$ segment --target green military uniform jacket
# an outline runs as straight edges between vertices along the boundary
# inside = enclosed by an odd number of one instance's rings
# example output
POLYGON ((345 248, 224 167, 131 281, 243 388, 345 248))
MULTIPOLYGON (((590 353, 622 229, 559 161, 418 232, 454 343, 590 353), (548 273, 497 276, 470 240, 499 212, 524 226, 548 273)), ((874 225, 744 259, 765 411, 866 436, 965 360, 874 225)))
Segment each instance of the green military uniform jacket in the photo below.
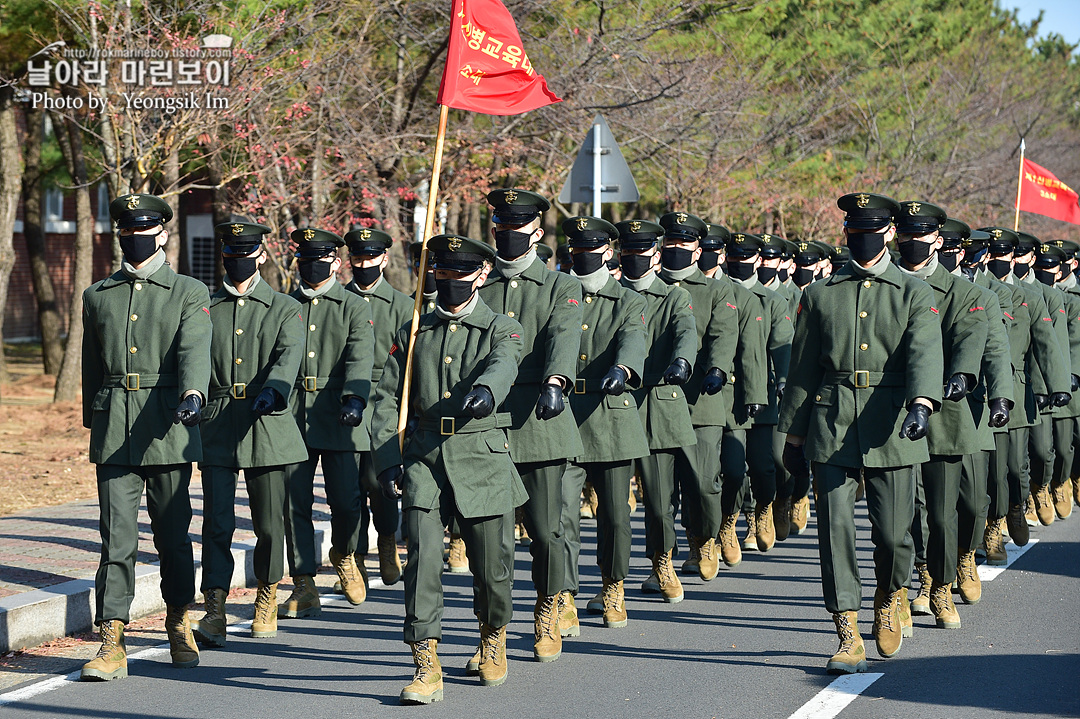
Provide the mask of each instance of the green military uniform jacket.
POLYGON ((374 468, 377 473, 401 463, 406 467, 402 508, 437 509, 441 493, 447 485, 452 489, 458 511, 466 518, 504 515, 527 501, 528 496, 510 457, 510 446, 504 429, 510 418, 501 412, 476 420, 462 411, 463 398, 478 385, 490 389, 497 409, 504 403, 516 374, 523 347, 520 324, 506 316, 494 313, 477 294, 470 314, 458 320, 444 320, 436 312, 422 315, 416 336, 408 413, 417 420, 417 430, 405 441, 404 452, 400 451, 397 429, 401 397, 403 393, 409 327, 401 328, 394 339, 377 388, 372 427, 374 468))
POLYGON ((1026 399, 1024 408, 1026 412, 1012 412, 1008 429, 1031 426, 1040 421, 1035 398, 1036 394, 1048 394, 1058 389, 1048 389, 1053 386, 1067 392, 1068 387, 1065 383, 1061 355, 1054 332, 1051 319, 1040 289, 1027 286, 1009 274, 1004 282, 991 278, 1011 289, 1012 295, 1012 324, 1010 328, 1010 347, 1013 354, 1014 385, 1019 384, 1014 390, 1016 398, 1023 393, 1026 399))
POLYGON ((753 282, 748 289, 754 293, 761 305, 763 330, 766 334, 766 354, 768 405, 751 422, 755 425, 775 425, 778 419, 777 383, 786 383, 790 361, 791 343, 794 336, 794 327, 789 309, 789 299, 778 291, 774 291, 761 284, 756 278, 751 278, 753 282))
MULTIPOLYGON (((1071 364, 1070 373, 1080 375, 1080 286, 1077 282, 1075 275, 1069 273, 1064 279, 1055 286, 1064 293, 1064 299, 1069 340, 1071 364)), ((1080 398, 1074 393, 1074 398, 1064 407, 1058 408, 1054 414, 1055 418, 1066 418, 1080 416, 1080 398)))
POLYGON ((175 410, 184 392, 194 389, 206 396, 210 377, 211 323, 208 306, 209 296, 206 286, 194 278, 177 275, 166 263, 145 279, 133 279, 121 270, 84 290, 82 373, 84 427, 90 428, 90 462, 134 466, 179 464, 201 460, 203 454, 199 428, 174 423, 175 410))
POLYGON ((247 297, 236 297, 222 287, 210 297, 210 316, 213 323, 210 390, 202 422, 203 464, 241 469, 298 463, 308 458, 307 448, 289 406, 301 360, 304 331, 298 301, 274 291, 260 278, 247 297), (269 415, 258 417, 251 410, 254 399, 267 386, 278 393, 280 400, 269 415))
POLYGON ((1031 314, 1030 309, 1023 296, 1016 287, 1002 282, 985 270, 981 270, 975 276, 974 282, 979 286, 989 289, 997 294, 1005 320, 1013 379, 1013 393, 1014 407, 1010 415, 1010 421, 1006 427, 998 428, 994 432, 1006 433, 1011 428, 1027 427, 1031 426, 1036 415, 1034 394, 1028 384, 1027 369, 1026 365, 1031 343, 1031 314))
MULTIPOLYGON (((1050 374, 1043 369, 1043 374, 1046 379, 1045 391, 1039 393, 1046 394, 1057 391, 1071 392, 1071 374, 1072 370, 1071 347, 1068 324, 1069 319, 1065 305, 1064 293, 1058 289, 1044 284, 1036 279, 1033 271, 1029 271, 1019 282, 1023 285, 1041 291, 1049 315, 1052 319, 1051 323, 1058 353, 1057 358, 1054 362, 1057 385, 1051 384, 1052 380, 1046 375, 1050 374)), ((1064 416, 1058 414, 1059 410, 1049 406, 1039 414, 1043 415, 1064 416)))
POLYGON ((757 294, 740 282, 732 280, 725 275, 718 274, 713 280, 731 284, 737 307, 739 335, 735 357, 736 371, 729 378, 721 393, 725 406, 727 420, 724 425, 728 429, 747 429, 754 423, 746 411, 746 405, 751 403, 768 405, 768 356, 767 347, 768 335, 767 312, 757 294), (749 398, 749 390, 757 387, 757 401, 749 398))
MULTIPOLYGON (((981 373, 978 384, 967 396, 967 402, 976 426, 977 442, 979 450, 995 450, 994 429, 989 426, 989 399, 1002 398, 1013 402, 1014 382, 1008 338, 1007 323, 996 292, 971 282, 980 292, 980 303, 987 315, 987 336, 981 364, 981 373)), ((966 276, 953 274, 966 280, 966 276)))
POLYGON ((863 277, 850 262, 833 275, 808 287, 803 294, 795 334, 788 383, 780 410, 779 431, 805 438, 805 454, 808 461, 847 467, 901 467, 929 461, 927 440, 911 440, 898 436, 909 405, 920 396, 941 404, 943 365, 940 327, 932 289, 925 282, 905 275, 888 261, 888 254, 874 269, 882 272, 879 277, 863 277))
MULTIPOLYGON (((647 436, 650 450, 670 449, 695 445, 696 440, 684 387, 665 384, 663 375, 674 360, 681 358, 691 364, 697 352, 697 335, 691 297, 685 290, 665 283, 654 274, 650 274, 651 283, 637 291, 647 301, 646 318, 646 337, 647 355, 644 366, 642 386, 633 392, 639 408, 639 415, 647 436)), ((635 284, 624 277, 622 285, 632 290, 635 284)))
POLYGON ((636 400, 630 391, 617 395, 607 395, 601 389, 601 381, 613 365, 620 365, 630 370, 628 389, 640 386, 647 352, 645 315, 647 310, 645 298, 621 285, 611 276, 596 294, 583 292, 582 330, 574 390, 570 396, 573 413, 578 425, 584 451, 575 458, 581 463, 626 461, 649 455, 649 444, 639 416, 636 400))
POLYGON ((517 463, 554 461, 579 455, 584 451, 576 422, 571 412, 565 411, 553 418, 542 420, 535 418, 535 408, 542 382, 552 376, 564 377, 567 382, 566 392, 571 391, 577 367, 577 357, 582 331, 581 284, 566 274, 549 271, 542 260, 536 258, 519 276, 511 277, 503 275, 496 265, 480 290, 480 295, 491 309, 516 320, 521 324, 524 353, 519 364, 519 370, 504 407, 511 416, 511 424, 508 430, 512 458, 517 463))
POLYGON ((370 394, 374 344, 374 335, 370 309, 367 302, 345 289, 336 279, 331 279, 332 284, 329 290, 320 296, 308 299, 299 288, 289 295, 301 304, 301 314, 304 324, 302 358, 291 407, 309 449, 336 451, 367 451, 370 447, 369 430, 362 424, 355 428, 343 425, 339 421, 341 407, 348 396, 356 396, 366 401, 370 394))

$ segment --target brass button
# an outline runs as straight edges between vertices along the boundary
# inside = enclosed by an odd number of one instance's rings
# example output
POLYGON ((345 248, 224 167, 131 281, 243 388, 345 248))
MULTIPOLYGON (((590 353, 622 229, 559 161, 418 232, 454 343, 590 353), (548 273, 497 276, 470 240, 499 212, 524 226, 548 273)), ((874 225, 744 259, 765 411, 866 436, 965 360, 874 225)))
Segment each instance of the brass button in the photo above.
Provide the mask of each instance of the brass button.
POLYGON ((314 305, 318 305, 319 303, 319 298, 315 298, 312 300, 312 304, 314 305))
POLYGON ((869 345, 867 343, 863 343, 860 345, 860 349, 864 351, 867 350, 869 345))
POLYGON ((316 330, 316 326, 315 324, 311 324, 310 326, 309 324, 309 331, 314 331, 316 330))
POLYGON ((452 363, 453 359, 451 356, 446 356, 444 359, 444 363, 448 365, 452 363))
POLYGON ((867 313, 866 311, 862 311, 859 313, 859 317, 861 318, 865 318, 867 317, 867 313))
POLYGON ((452 332, 456 332, 458 328, 459 327, 455 324, 451 324, 450 326, 449 324, 449 330, 452 332))
POLYGON ((629 406, 629 401, 628 399, 624 399, 624 406, 629 406))
POLYGON ((506 442, 504 442, 504 449, 508 449, 509 448, 509 444, 506 442))
POLYGON ((819 393, 815 398, 816 401, 821 401, 822 397, 819 393))
POLYGON ((588 324, 582 324, 582 330, 585 331, 589 329, 589 328, 588 324))
POLYGON ((138 315, 136 314, 131 314, 130 316, 130 320, 132 321, 136 321, 138 319, 138 315))
POLYGON ((315 352, 313 351, 309 351, 308 353, 308 357, 310 358, 314 358, 315 356, 315 352))
POLYGON ((513 318, 515 317, 515 313, 512 311, 510 311, 507 313, 508 317, 513 318))
POLYGON ((133 346, 129 348, 129 353, 134 354, 137 352, 137 347, 133 346))
POLYGON ((235 364, 239 365, 243 362, 242 358, 236 358, 235 360, 235 364))
POLYGON ((594 299, 590 296, 586 296, 588 297, 585 297, 585 302, 589 304, 591 304, 593 300, 594 299))
POLYGON ((237 303, 239 306, 243 306, 245 305, 245 301, 243 298, 239 298, 241 299, 238 299, 237 303))
POLYGON ((235 334, 238 335, 238 336, 243 334, 244 330, 239 328, 235 330, 235 334))
POLYGON ((371 301, 369 296, 363 296, 364 301, 370 303, 370 300, 371 301))
POLYGON ((447 391, 443 393, 443 398, 445 399, 449 399, 451 396, 451 392, 447 391))
POLYGON ((863 286, 866 288, 870 288, 871 286, 871 281, 867 280, 865 282, 864 280, 863 286))
POLYGON ((142 284, 137 282, 136 284, 135 282, 134 289, 137 290, 137 291, 142 289, 142 284))
POLYGON ((587 359, 587 355, 585 354, 580 354, 579 357, 579 359, 583 361, 587 359))
POLYGON ((518 283, 516 280, 512 280, 509 285, 513 288, 517 288, 518 287, 518 283))
POLYGON ((673 391, 671 396, 673 397, 671 398, 677 398, 677 392, 673 391))
POLYGON ((681 282, 679 281, 677 281, 673 284, 676 286, 681 286, 681 282))

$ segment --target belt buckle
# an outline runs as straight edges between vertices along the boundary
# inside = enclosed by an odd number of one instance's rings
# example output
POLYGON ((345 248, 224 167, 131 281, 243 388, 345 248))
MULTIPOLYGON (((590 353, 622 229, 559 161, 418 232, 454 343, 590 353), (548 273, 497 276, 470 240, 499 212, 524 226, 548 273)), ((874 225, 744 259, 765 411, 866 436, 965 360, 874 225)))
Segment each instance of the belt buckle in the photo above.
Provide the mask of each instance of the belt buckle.
POLYGON ((303 382, 304 380, 304 387, 305 391, 313 392, 317 390, 317 376, 305 376, 303 382))
POLYGON ((455 434, 456 426, 455 417, 440 417, 440 436, 452 436, 455 434))
POLYGON ((869 388, 870 384, 869 371, 863 370, 855 371, 855 388, 869 388))
POLYGON ((576 379, 574 386, 574 394, 586 394, 586 379, 576 379))
POLYGON ((230 393, 233 399, 242 400, 246 399, 246 383, 233 383, 230 393))
POLYGON ((132 391, 140 389, 140 377, 139 373, 127 373, 125 376, 124 386, 126 390, 132 391), (132 386, 132 378, 134 378, 134 386, 132 386))

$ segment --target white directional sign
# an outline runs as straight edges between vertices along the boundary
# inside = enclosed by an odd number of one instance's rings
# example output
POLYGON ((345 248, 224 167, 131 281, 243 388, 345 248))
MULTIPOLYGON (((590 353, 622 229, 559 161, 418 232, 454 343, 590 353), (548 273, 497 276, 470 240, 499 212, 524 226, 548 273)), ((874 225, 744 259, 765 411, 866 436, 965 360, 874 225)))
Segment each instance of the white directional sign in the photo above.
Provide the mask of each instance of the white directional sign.
POLYGON ((561 203, 582 202, 593 202, 593 216, 600 217, 602 203, 621 202, 636 202, 640 196, 632 174, 606 122, 601 115, 597 114, 558 198, 561 203))

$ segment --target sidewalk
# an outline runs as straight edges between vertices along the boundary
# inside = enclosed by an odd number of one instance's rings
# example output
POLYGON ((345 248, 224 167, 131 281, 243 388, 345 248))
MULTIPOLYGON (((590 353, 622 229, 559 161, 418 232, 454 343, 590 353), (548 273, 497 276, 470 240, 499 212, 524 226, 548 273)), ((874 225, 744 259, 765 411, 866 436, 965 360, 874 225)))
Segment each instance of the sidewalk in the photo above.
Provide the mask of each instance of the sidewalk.
MULTIPOLYGON (((90 500, 31 510, 0 518, 0 653, 32 646, 67 634, 92 629, 94 597, 93 589, 100 548, 97 502, 90 500)), ((144 499, 139 516, 140 538, 136 569, 136 594, 132 609, 133 619, 164 610, 160 595, 157 558, 144 499)), ((251 565, 254 537, 244 481, 242 477, 237 486, 236 527, 233 542, 233 552, 236 564, 231 586, 246 586, 254 583, 251 565)), ((196 600, 202 595, 199 591, 202 514, 202 492, 199 472, 195 468, 190 487, 193 515, 189 531, 193 544, 196 563, 196 600)), ((329 516, 320 468, 315 479, 315 497, 316 546, 324 561, 328 550, 329 516)))

